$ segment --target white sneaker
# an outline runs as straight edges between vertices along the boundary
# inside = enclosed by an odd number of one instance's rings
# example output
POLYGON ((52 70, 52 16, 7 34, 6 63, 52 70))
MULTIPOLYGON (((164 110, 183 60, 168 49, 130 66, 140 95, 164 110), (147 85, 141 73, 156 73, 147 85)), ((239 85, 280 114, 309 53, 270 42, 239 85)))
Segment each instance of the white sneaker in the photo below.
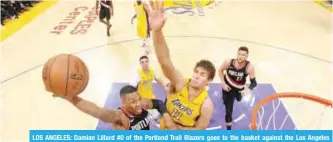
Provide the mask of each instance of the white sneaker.
POLYGON ((145 50, 144 53, 145 56, 148 56, 149 55, 149 51, 147 50, 145 50))
POLYGON ((145 48, 143 47, 146 47, 146 43, 144 41, 141 46, 141 47, 145 48))
POLYGON ((145 54, 148 55, 150 53, 148 45, 146 43, 146 46, 144 46, 145 54))
POLYGON ((149 51, 145 49, 144 50, 142 54, 142 56, 148 56, 149 55, 149 51))

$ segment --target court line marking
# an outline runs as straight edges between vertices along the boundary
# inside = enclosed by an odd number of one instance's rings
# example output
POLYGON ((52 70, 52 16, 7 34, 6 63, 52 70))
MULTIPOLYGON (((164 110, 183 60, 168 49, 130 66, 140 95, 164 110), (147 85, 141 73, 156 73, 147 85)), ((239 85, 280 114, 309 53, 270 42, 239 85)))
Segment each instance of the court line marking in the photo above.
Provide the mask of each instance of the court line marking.
POLYGON ((211 127, 205 129, 207 130, 212 130, 221 129, 223 127, 221 126, 214 126, 216 127, 211 127))
MULTIPOLYGON (((259 45, 264 46, 261 48, 267 47, 275 49, 281 50, 292 53, 300 55, 317 60, 325 63, 332 64, 332 62, 328 60, 323 59, 318 57, 313 56, 308 54, 302 53, 284 48, 267 44, 251 41, 243 40, 239 39, 235 39, 223 37, 202 36, 198 35, 181 35, 179 36, 164 36, 167 38, 196 38, 215 39, 219 40, 236 41, 250 43, 259 45)), ((99 48, 103 47, 106 45, 111 45, 116 44, 129 42, 138 40, 142 40, 138 38, 134 39, 124 40, 120 41, 112 42, 105 44, 89 48, 81 50, 77 52, 72 53, 73 55, 99 48)), ((44 65, 44 63, 39 65, 38 65, 24 71, 18 74, 8 78, 1 81, 1 84, 3 84, 22 75, 38 68, 44 65)))

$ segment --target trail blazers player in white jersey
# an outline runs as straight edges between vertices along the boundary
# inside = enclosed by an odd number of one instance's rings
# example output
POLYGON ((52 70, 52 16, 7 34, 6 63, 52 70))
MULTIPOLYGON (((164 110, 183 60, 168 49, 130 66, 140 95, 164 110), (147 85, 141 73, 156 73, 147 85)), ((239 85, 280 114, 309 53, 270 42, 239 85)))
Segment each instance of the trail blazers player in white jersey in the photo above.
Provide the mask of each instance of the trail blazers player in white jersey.
POLYGON ((108 123, 112 124, 113 128, 117 130, 150 130, 150 123, 151 117, 146 109, 157 109, 163 117, 167 122, 168 127, 173 128, 175 124, 172 121, 168 113, 167 112, 166 107, 163 101, 158 100, 154 99, 141 99, 140 95, 137 93, 137 89, 133 86, 127 85, 120 90, 120 94, 122 106, 117 109, 108 109, 99 107, 95 104, 89 101, 83 99, 77 96, 69 97, 68 96, 64 98, 73 104, 77 108, 83 112, 104 122, 104 123, 108 123))
POLYGON ((247 59, 249 51, 248 48, 243 46, 238 49, 238 52, 237 59, 226 60, 221 66, 219 70, 219 75, 221 80, 223 96, 223 100, 225 107, 226 112, 225 116, 225 120, 227 127, 228 130, 231 130, 232 120, 232 116, 233 110, 234 100, 241 101, 243 95, 249 94, 253 88, 255 88, 257 84, 255 77, 255 73, 254 68, 247 59), (246 77, 249 76, 251 84, 248 88, 245 88, 244 86, 246 82, 246 77), (223 72, 226 71, 225 73, 223 72))

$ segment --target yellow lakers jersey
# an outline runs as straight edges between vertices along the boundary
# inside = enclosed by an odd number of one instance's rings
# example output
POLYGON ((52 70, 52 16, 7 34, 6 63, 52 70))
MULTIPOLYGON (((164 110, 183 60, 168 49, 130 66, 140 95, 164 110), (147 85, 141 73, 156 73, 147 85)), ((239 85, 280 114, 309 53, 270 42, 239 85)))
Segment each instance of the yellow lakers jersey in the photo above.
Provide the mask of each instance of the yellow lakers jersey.
POLYGON ((201 105, 208 95, 208 94, 207 90, 203 90, 196 98, 190 101, 188 100, 189 95, 188 90, 190 79, 186 79, 186 84, 184 88, 178 92, 172 95, 167 98, 167 102, 166 104, 167 110, 174 122, 176 122, 184 126, 191 127, 195 125, 197 119, 200 115, 201 105))
POLYGON ((155 95, 153 93, 153 81, 155 77, 154 71, 150 68, 148 72, 146 74, 143 70, 139 69, 138 72, 139 76, 140 74, 140 83, 138 85, 138 91, 140 94, 142 98, 151 99, 155 99, 155 95))
POLYGON ((139 6, 136 2, 135 7, 137 19, 137 35, 142 38, 146 38, 148 37, 149 27, 148 16, 143 6, 143 4, 142 2, 139 6))

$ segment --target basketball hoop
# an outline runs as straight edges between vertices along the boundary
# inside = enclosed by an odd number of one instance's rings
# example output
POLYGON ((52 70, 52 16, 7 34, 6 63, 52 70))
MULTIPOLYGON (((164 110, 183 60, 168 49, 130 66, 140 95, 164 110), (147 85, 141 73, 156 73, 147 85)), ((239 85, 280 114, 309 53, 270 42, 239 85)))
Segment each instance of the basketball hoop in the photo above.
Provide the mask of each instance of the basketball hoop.
MULTIPOLYGON (((252 130, 256 130, 258 129, 257 126, 258 124, 261 128, 262 126, 262 121, 260 117, 259 120, 259 124, 257 121, 257 116, 259 113, 259 118, 260 116, 261 115, 263 115, 264 111, 263 109, 262 114, 260 114, 259 111, 264 105, 269 103, 272 102, 273 102, 274 105, 274 100, 284 98, 292 98, 303 99, 314 102, 315 103, 321 104, 327 107, 331 107, 332 109, 332 101, 316 96, 306 94, 302 93, 291 92, 287 92, 285 93, 280 93, 268 96, 269 97, 264 98, 261 100, 255 105, 251 115, 251 123, 250 127, 252 130)), ((272 116, 275 115, 273 110, 271 117, 272 116)), ((278 105, 280 105, 279 103, 278 105)))

